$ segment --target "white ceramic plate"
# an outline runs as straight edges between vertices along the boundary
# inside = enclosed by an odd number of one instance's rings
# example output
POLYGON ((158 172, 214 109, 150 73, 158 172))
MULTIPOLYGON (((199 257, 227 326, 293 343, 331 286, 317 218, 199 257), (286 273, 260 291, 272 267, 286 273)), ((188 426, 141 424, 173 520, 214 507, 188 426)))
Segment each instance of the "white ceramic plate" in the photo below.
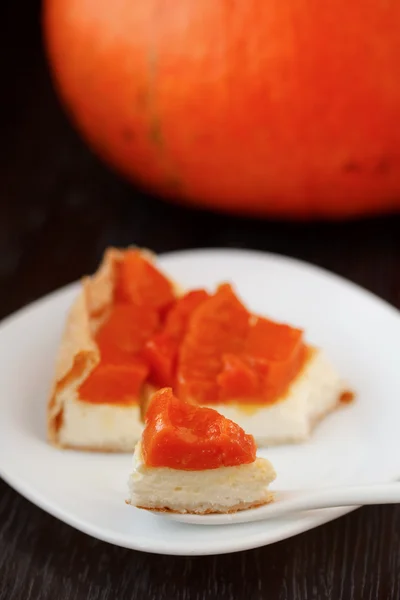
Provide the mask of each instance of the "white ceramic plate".
MULTIPOLYGON (((400 367, 400 317, 395 309, 367 292, 333 275, 312 266, 283 257, 253 252, 228 250, 199 250, 164 255, 160 260, 162 266, 174 278, 186 286, 213 286, 222 280, 233 281, 243 300, 255 311, 305 328, 309 341, 324 347, 345 378, 359 392, 357 401, 329 416, 316 430, 311 441, 305 445, 274 448, 264 452, 273 462, 278 473, 274 488, 293 489, 351 483, 372 483, 393 479, 400 475, 400 367)), ((56 353, 66 314, 77 291, 74 284, 37 302, 4 321, 0 327, 0 476, 27 498, 56 517, 95 537, 124 547, 158 553, 185 555, 217 554, 253 548, 278 541, 315 527, 346 513, 351 509, 313 511, 268 522, 209 527, 181 524, 125 505, 126 483, 132 459, 127 455, 107 455, 55 450, 45 442, 45 407, 56 353)))

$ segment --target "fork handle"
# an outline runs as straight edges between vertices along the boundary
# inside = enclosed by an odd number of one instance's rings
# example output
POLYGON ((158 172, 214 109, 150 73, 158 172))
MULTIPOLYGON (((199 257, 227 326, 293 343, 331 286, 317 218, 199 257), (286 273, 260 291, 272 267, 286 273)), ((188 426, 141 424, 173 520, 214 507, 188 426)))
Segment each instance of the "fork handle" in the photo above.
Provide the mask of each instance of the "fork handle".
POLYGON ((296 511, 351 506, 386 504, 393 504, 400 503, 400 483, 396 483, 368 485, 351 486, 332 488, 328 488, 307 492, 290 492, 284 493, 285 497, 283 502, 279 502, 279 493, 277 493, 277 501, 271 505, 268 506, 271 516, 276 516, 296 511))

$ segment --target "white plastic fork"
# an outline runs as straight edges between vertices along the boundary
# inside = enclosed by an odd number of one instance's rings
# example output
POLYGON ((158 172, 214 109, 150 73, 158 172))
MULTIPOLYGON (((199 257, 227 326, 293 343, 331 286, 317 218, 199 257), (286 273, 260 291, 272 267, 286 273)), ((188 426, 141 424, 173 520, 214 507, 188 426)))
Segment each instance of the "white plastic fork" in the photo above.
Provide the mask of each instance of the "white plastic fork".
POLYGON ((233 513, 199 515, 195 514, 165 513, 157 513, 162 517, 188 524, 205 525, 220 525, 244 523, 267 520, 284 516, 291 513, 319 509, 346 507, 358 507, 364 505, 391 504, 400 503, 400 482, 391 482, 393 483, 335 487, 329 488, 293 491, 278 491, 274 493, 274 500, 270 503, 257 508, 240 511, 233 513))

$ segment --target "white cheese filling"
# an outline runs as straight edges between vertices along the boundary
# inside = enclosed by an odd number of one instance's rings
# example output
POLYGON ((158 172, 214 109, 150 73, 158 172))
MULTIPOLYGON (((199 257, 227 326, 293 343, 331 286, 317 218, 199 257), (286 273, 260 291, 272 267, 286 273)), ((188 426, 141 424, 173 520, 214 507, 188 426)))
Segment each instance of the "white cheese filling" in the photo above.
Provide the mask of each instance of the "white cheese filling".
POLYGON ((133 471, 129 479, 129 504, 144 508, 161 510, 165 509, 177 512, 192 512, 196 513, 213 512, 227 512, 231 510, 238 510, 265 503, 271 500, 271 494, 268 490, 268 486, 275 478, 275 472, 270 462, 262 458, 258 458, 252 463, 243 465, 196 471, 189 471, 160 467, 147 467, 143 461, 140 442, 136 445, 133 461, 133 471))
MULTIPOLYGON (((258 446, 280 444, 288 442, 300 442, 308 439, 315 423, 337 406, 341 394, 345 388, 344 384, 333 367, 321 351, 316 350, 305 367, 292 383, 285 397, 272 404, 264 406, 241 403, 226 403, 211 406, 216 410, 242 427, 246 432, 254 436, 258 446)), ((138 404, 125 405, 117 404, 97 404, 81 401, 73 388, 68 387, 61 392, 63 408, 62 420, 59 432, 59 441, 62 446, 109 451, 132 452, 141 435, 143 427, 140 416, 141 410, 138 404)))
POLYGON ((127 405, 117 404, 95 404, 79 400, 76 393, 72 394, 70 390, 66 389, 61 393, 65 395, 63 407, 62 423, 59 432, 59 443, 64 446, 93 450, 132 452, 136 443, 140 438, 143 428, 140 413, 140 406, 136 403, 127 405))

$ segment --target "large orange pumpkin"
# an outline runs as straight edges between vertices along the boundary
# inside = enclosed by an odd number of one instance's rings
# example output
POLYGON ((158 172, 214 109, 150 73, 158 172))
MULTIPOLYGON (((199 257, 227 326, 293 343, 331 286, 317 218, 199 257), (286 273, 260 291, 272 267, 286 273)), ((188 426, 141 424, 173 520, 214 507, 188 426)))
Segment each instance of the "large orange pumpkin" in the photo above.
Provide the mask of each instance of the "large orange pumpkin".
POLYGON ((44 24, 50 60, 61 95, 81 132, 104 159, 133 179, 164 196, 216 209, 276 216, 315 216, 342 217, 388 211, 400 207, 400 2, 394 0, 146 0, 45 0, 44 24))

